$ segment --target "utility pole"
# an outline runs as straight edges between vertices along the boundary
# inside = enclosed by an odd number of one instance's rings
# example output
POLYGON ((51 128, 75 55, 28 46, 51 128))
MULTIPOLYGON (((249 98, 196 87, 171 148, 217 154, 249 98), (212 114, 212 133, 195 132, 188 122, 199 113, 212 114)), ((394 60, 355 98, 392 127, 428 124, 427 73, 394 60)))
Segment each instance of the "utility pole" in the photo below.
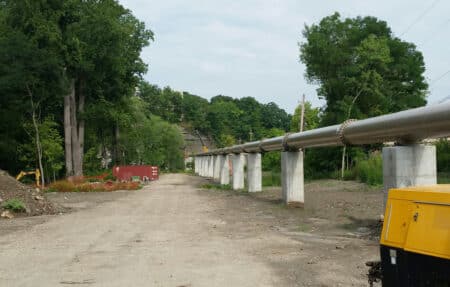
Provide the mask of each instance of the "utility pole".
POLYGON ((304 122, 305 103, 305 94, 303 94, 302 97, 301 111, 299 123, 299 131, 302 132, 303 132, 304 122))

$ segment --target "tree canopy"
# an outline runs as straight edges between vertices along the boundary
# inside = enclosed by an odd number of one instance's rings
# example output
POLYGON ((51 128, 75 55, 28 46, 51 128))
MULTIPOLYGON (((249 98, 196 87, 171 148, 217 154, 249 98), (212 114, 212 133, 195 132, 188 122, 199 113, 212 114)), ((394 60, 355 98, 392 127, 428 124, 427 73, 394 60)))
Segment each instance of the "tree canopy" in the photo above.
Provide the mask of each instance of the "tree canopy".
POLYGON ((320 98, 326 99, 326 105, 323 110, 321 125, 329 125, 344 121, 351 117, 359 119, 426 105, 426 91, 428 87, 423 75, 425 68, 423 57, 414 44, 405 42, 394 36, 387 23, 374 17, 359 17, 342 19, 338 12, 322 19, 319 23, 306 26, 303 35, 306 41, 300 44, 300 59, 306 66, 306 77, 310 82, 320 85, 317 91, 320 98))

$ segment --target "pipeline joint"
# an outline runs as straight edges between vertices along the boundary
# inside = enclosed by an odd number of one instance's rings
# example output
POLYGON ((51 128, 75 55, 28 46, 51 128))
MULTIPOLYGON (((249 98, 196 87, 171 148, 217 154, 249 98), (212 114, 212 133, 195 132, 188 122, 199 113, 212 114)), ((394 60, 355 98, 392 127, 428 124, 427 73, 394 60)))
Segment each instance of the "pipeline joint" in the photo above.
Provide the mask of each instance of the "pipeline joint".
POLYGON ((282 143, 283 151, 298 151, 298 148, 290 147, 287 142, 288 138, 292 133, 286 133, 284 137, 283 138, 282 143))
POLYGON ((349 119, 345 121, 340 125, 340 126, 337 132, 338 134, 338 136, 343 145, 346 146, 350 144, 345 138, 345 134, 344 133, 346 128, 352 123, 358 121, 355 119, 349 119))

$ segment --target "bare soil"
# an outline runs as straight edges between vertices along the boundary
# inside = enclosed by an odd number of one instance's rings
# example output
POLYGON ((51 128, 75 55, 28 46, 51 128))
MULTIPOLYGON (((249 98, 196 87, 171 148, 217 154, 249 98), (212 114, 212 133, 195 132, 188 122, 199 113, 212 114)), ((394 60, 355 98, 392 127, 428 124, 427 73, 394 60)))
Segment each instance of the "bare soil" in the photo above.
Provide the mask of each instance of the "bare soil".
POLYGON ((378 219, 382 211, 383 194, 380 189, 367 187, 361 183, 329 180, 306 183, 305 209, 289 208, 281 204, 280 188, 267 188, 261 193, 201 189, 209 180, 183 174, 169 174, 139 191, 96 193, 59 193, 48 195, 51 201, 72 211, 62 215, 21 218, 0 222, 0 286, 65 286, 69 284, 87 284, 91 286, 368 286, 365 262, 378 259, 378 219))

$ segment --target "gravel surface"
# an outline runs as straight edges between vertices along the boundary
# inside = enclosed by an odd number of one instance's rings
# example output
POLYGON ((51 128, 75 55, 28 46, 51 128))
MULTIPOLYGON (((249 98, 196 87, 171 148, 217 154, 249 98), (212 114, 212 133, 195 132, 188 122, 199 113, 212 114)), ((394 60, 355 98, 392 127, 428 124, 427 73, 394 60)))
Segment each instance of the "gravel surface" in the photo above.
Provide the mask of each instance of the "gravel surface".
POLYGON ((307 184, 305 209, 287 208, 281 203, 278 188, 268 188, 257 194, 217 190, 208 190, 199 188, 209 180, 183 174, 170 174, 138 191, 100 193, 52 194, 49 199, 73 211, 62 215, 21 218, 0 222, 0 230, 4 230, 3 222, 14 223, 16 228, 0 234, 0 286, 58 286, 77 285, 100 286, 361 286, 367 286, 365 261, 378 259, 378 241, 371 235, 381 210, 382 194, 380 190, 367 188, 363 185, 351 182, 321 181, 307 184))

